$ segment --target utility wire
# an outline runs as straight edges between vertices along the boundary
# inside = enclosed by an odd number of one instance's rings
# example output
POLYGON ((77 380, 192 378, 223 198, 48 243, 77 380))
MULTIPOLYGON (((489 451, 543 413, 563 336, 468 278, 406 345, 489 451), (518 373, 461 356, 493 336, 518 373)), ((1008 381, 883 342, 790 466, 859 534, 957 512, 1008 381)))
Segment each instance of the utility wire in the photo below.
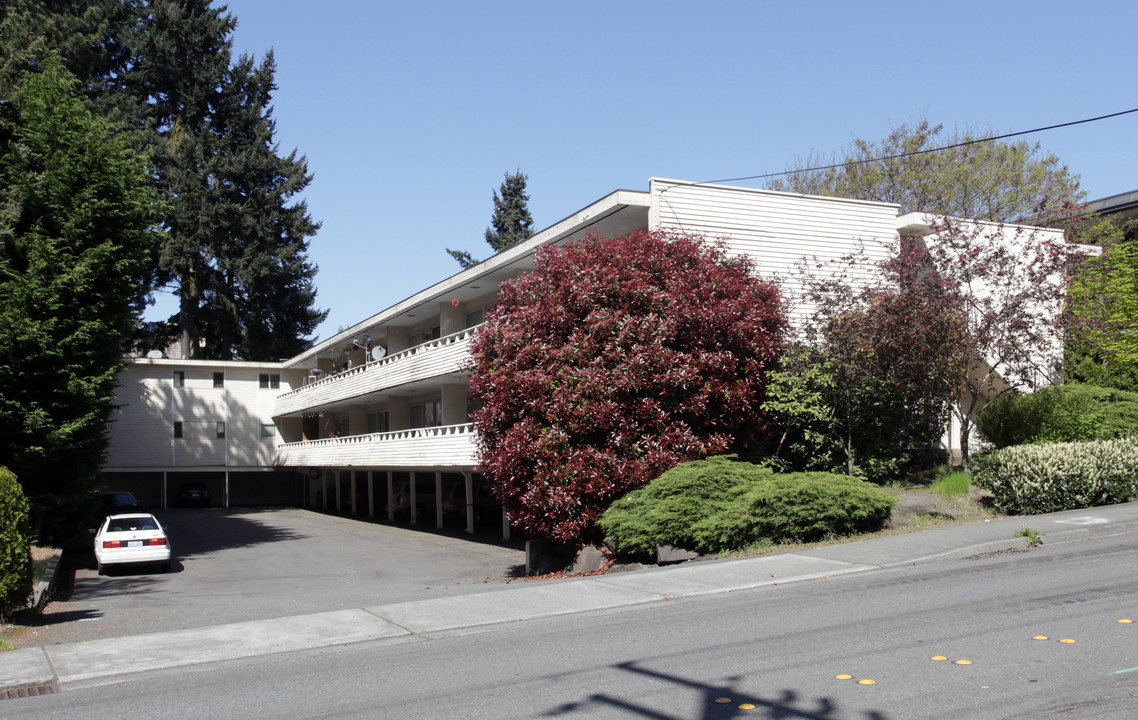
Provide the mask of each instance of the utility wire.
POLYGON ((850 160, 835 164, 756 175, 699 182, 692 185, 714 184, 763 179, 793 174, 840 168, 852 165, 859 165, 943 151, 971 145, 999 140, 1103 120, 1138 112, 1138 108, 1127 110, 1091 118, 1022 131, 971 140, 941 147, 860 160, 850 160))

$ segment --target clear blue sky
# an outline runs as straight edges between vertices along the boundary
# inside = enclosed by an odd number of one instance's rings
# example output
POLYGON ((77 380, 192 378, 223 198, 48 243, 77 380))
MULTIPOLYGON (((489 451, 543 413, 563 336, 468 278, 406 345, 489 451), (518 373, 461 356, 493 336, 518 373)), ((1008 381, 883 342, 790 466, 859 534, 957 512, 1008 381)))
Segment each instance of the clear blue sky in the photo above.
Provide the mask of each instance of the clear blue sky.
MULTIPOLYGON (((230 0, 227 7, 238 19, 234 49, 260 57, 273 48, 278 66, 274 111, 280 148, 306 154, 314 180, 305 194, 312 216, 323 223, 309 254, 318 265, 318 305, 331 311, 318 333, 321 340, 458 271, 446 248, 467 250, 482 259, 491 253, 483 238, 503 172, 520 169, 529 176, 530 209, 540 229, 618 188, 646 190, 650 176, 700 181, 781 171, 798 156, 841 151, 855 136, 879 140, 893 126, 922 116, 949 126, 1011 132, 1137 108, 1133 31, 1138 24, 1138 2, 812 2, 627 0, 558 2, 230 0)), ((1080 175, 1088 200, 1138 188, 1137 114, 1031 136, 1080 175)))

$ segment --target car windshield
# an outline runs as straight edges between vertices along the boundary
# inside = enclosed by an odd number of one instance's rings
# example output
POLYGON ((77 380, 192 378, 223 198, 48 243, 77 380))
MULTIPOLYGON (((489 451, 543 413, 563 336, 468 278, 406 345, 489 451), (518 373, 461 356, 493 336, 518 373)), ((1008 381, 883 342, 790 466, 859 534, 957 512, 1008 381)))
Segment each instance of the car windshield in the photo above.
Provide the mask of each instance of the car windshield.
POLYGON ((151 517, 127 517, 123 518, 115 518, 109 521, 107 532, 124 532, 142 530, 159 530, 158 526, 155 520, 151 517))
POLYGON ((136 502, 134 497, 129 493, 108 493, 103 496, 104 502, 115 504, 125 504, 132 505, 136 502))

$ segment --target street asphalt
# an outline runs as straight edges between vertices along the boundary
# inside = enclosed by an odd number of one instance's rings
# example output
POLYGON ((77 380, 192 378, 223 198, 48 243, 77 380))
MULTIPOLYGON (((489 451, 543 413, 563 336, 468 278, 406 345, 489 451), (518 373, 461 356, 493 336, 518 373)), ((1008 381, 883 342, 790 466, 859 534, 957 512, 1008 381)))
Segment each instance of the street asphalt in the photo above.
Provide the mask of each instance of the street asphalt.
POLYGON ((1040 532, 1046 545, 1138 531, 1138 502, 1035 516, 1004 518, 798 551, 735 559, 696 561, 678 565, 577 578, 514 583, 501 590, 270 619, 21 649, 0 653, 0 694, 22 689, 79 687, 106 683, 124 675, 272 654, 311 650, 368 641, 445 637, 484 630, 494 625, 569 614, 614 610, 904 565, 937 558, 960 557, 1025 547, 1026 539, 1016 534, 1025 527, 1040 532))

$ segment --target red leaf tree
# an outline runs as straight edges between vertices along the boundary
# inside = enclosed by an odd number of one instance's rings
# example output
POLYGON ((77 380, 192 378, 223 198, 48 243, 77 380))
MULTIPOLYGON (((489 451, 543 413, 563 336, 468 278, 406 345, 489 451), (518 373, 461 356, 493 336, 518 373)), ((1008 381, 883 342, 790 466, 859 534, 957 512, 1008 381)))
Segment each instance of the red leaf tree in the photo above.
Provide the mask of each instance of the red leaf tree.
POLYGON ((482 406, 473 413, 480 453, 480 469, 513 524, 533 536, 579 545, 597 539, 596 519, 617 497, 646 483, 677 463, 747 446, 764 428, 760 409, 768 374, 782 351, 786 321, 777 286, 754 276, 748 259, 732 257, 700 236, 656 231, 609 239, 592 236, 562 248, 547 246, 536 251, 534 272, 502 285, 501 297, 472 344, 471 393, 482 406))

